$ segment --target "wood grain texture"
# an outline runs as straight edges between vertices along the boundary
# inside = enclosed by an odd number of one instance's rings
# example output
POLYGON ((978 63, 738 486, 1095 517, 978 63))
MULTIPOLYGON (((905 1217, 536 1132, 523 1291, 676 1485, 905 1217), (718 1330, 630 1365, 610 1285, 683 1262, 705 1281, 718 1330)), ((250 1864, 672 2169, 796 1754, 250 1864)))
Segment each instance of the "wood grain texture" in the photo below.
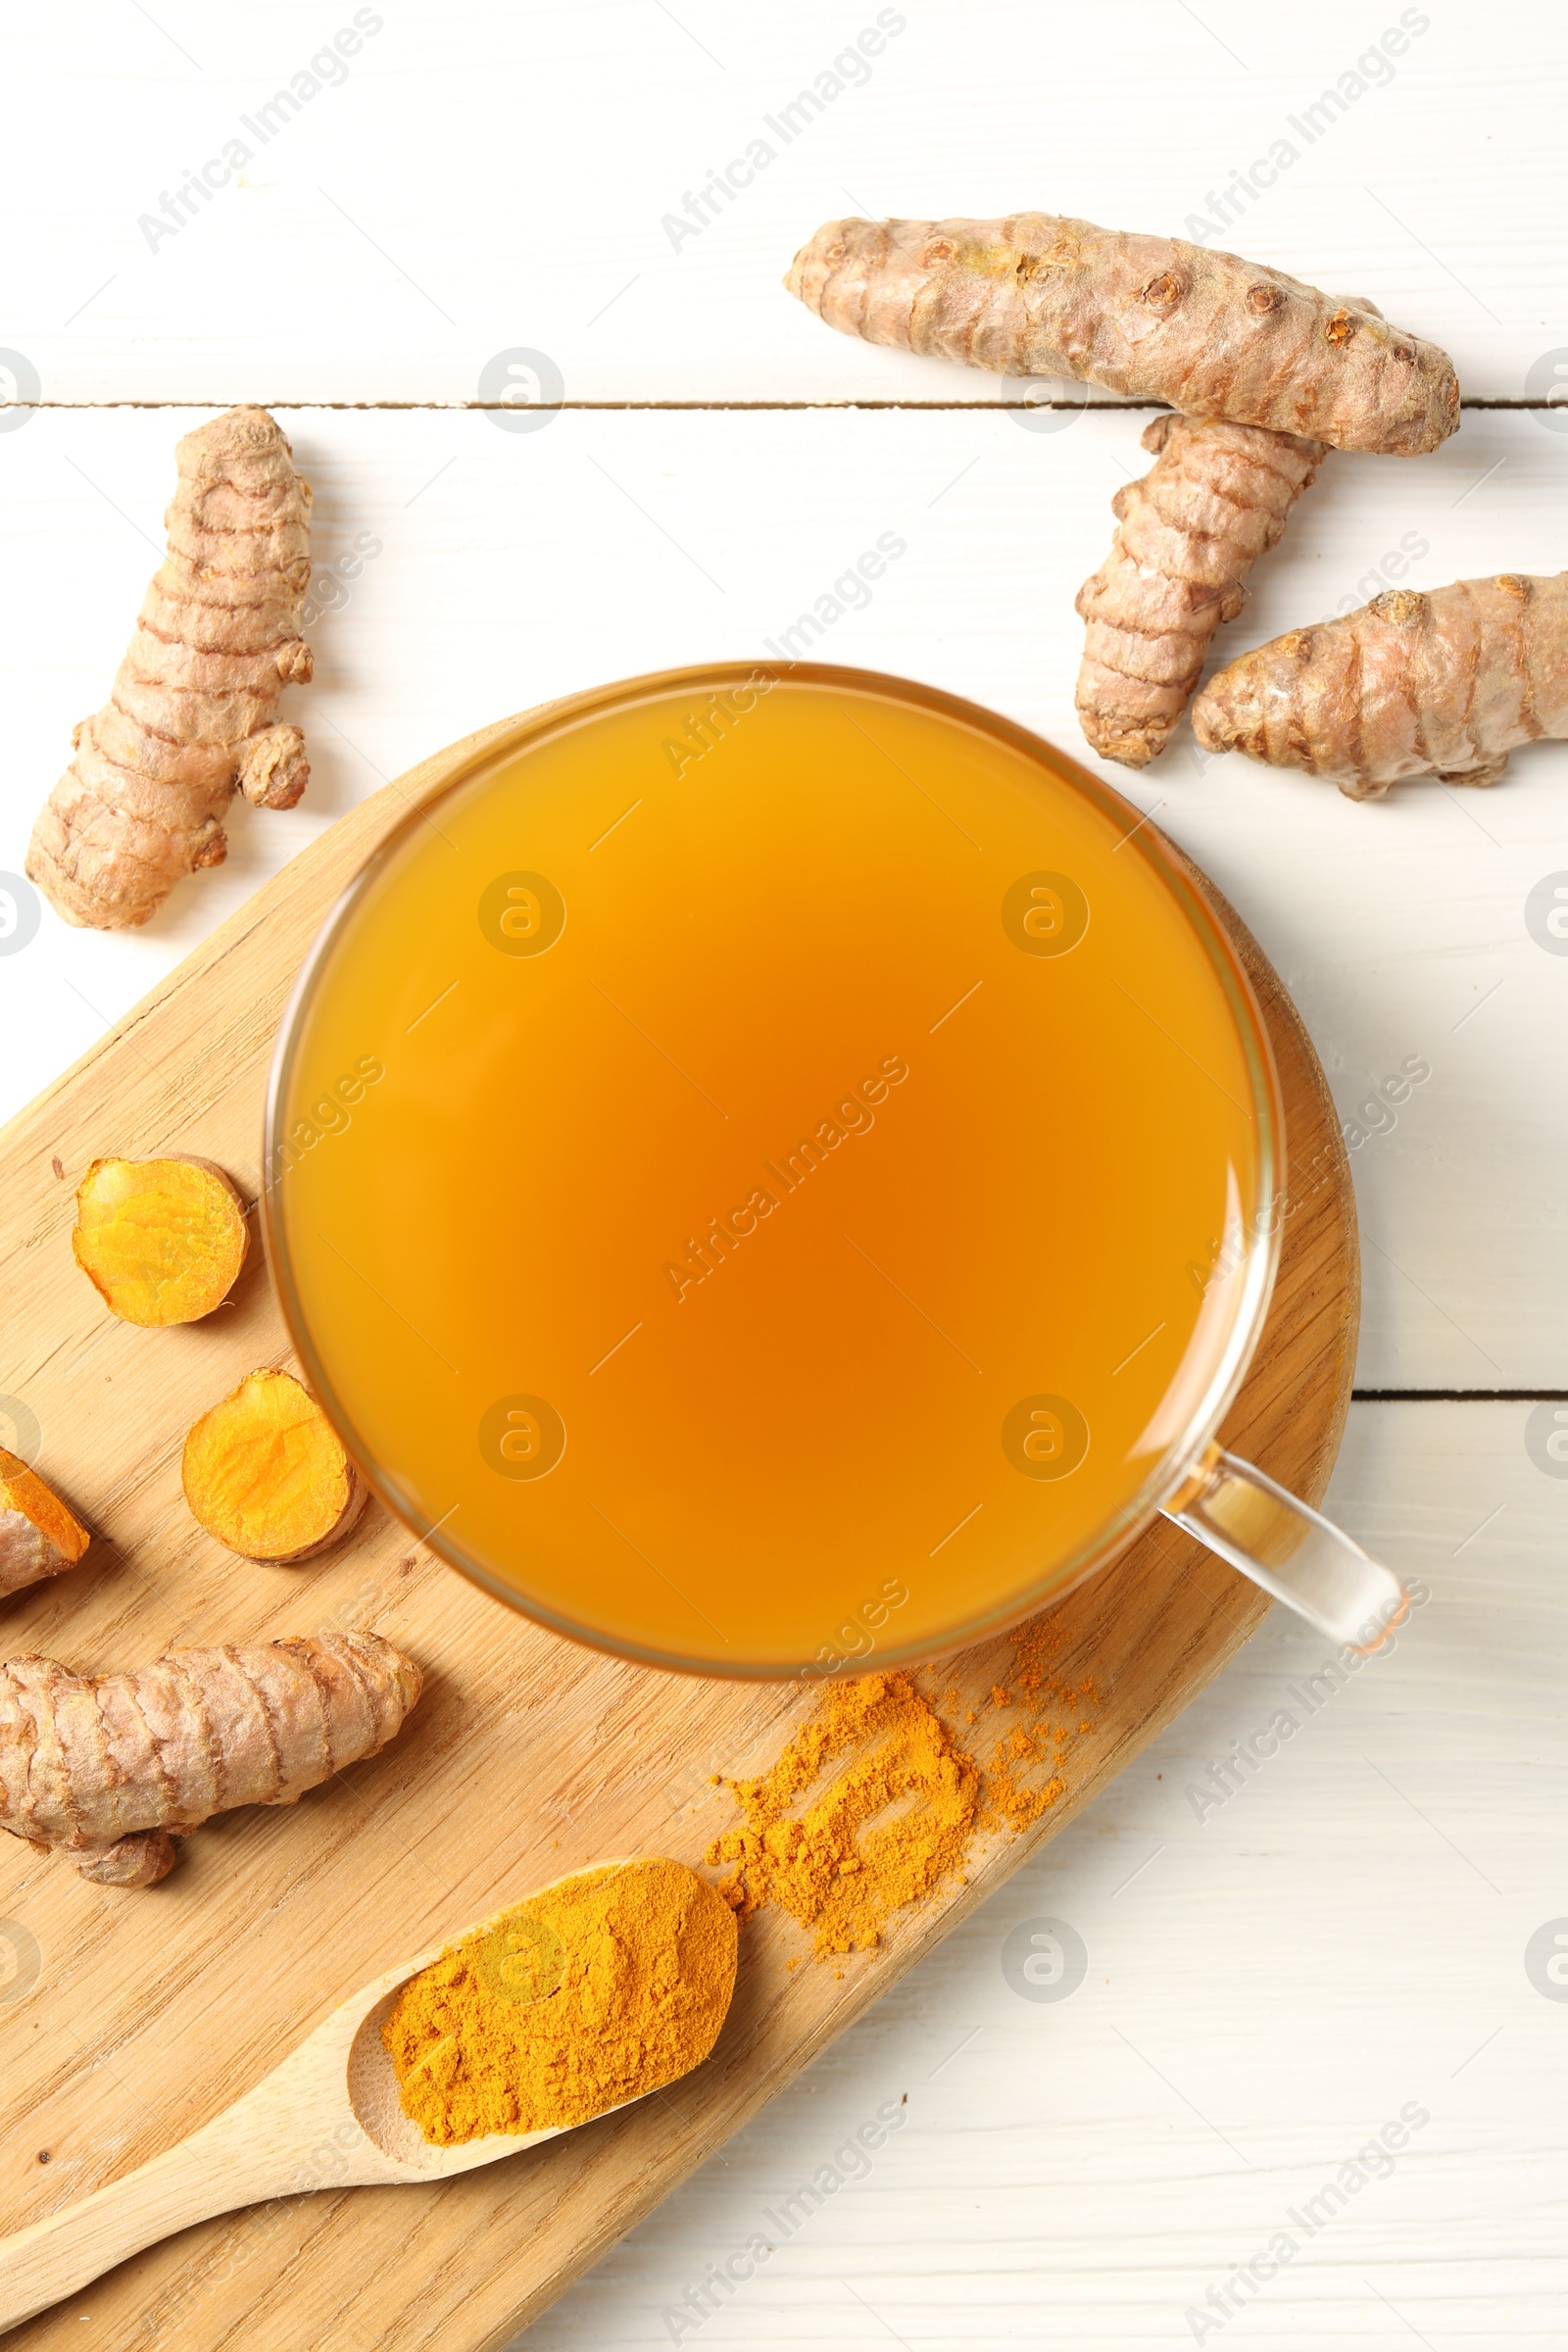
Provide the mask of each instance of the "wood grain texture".
POLYGON ((1545 1476, 1525 1446, 1529 1403, 1352 1403, 1327 1501, 1334 1518, 1431 1595, 1391 1649, 1337 1690, 1331 1645, 1281 1609, 1110 1786, 526 2332, 516 2352, 666 2352, 691 2286, 760 2231, 775 2251, 694 2339, 699 2352, 1173 2352, 1195 2340, 1186 2315, 1301 2215, 1348 2156, 1413 2099, 1431 2112, 1397 2166, 1300 2249, 1206 2352, 1392 2352, 1425 2337, 1434 2352, 1540 2352, 1561 2330, 1568 2130, 1560 2098, 1563 2013, 1520 1965, 1531 1935, 1563 1913, 1562 1824, 1568 1738, 1561 1697, 1568 1661, 1568 1480, 1545 1476), (907 2094, 907 2126, 859 2177, 784 2234, 771 2218, 826 2159, 848 2172, 856 2127, 907 2094), (1085 1982, 1065 2000, 1024 1998, 1008 1947, 1051 1919, 1067 1923, 1087 1947, 1085 1982), (1265 1760, 1242 1785, 1224 1760, 1256 1742, 1265 1760))
POLYGON ((1512 0, 1495 24, 1472 12, 1321 0, 1306 14, 1141 0, 1073 12, 1004 0, 934 0, 909 8, 814 0, 756 15, 707 0, 666 8, 616 0, 539 13, 476 0, 406 0, 395 9, 319 8, 295 0, 172 16, 93 3, 87 11, 19 15, 10 55, 29 93, 8 134, 15 183, 51 192, 13 253, 5 328, 57 399, 475 400, 490 355, 523 345, 550 355, 571 397, 603 400, 995 398, 994 378, 861 348, 798 315, 778 286, 792 254, 820 221, 848 213, 988 217, 1029 206, 1232 248, 1336 292, 1372 296, 1391 318, 1450 348, 1468 394, 1519 398, 1532 363, 1562 341, 1560 289, 1568 257, 1555 168, 1567 54, 1561 13, 1546 0, 1512 0), (380 24, 342 64, 321 51, 355 19, 380 24), (228 139, 250 152, 234 176, 220 159, 228 139), (175 193, 212 158, 210 189, 175 193))
MULTIPOLYGON (((1532 891, 1568 865, 1562 839, 1568 743, 1531 746, 1490 793, 1415 784, 1359 807, 1317 779, 1199 753, 1185 721, 1164 758, 1140 777, 1093 760, 1072 703, 1084 640, 1073 594, 1109 546, 1114 490, 1148 466, 1137 416, 1095 414, 1041 435, 1002 414, 819 411, 564 415, 542 433, 509 435, 473 413, 287 412, 279 417, 316 491, 315 682, 284 701, 306 730, 313 779, 295 811, 233 810, 228 863, 180 887, 146 931, 106 936, 68 929, 48 909, 24 954, 0 955, 0 1118, 19 1109, 335 816, 499 710, 669 665, 758 657, 890 529, 907 543, 868 603, 834 621, 816 653, 965 695, 1061 745, 1140 804, 1242 908, 1307 1023, 1343 1114, 1375 1129, 1351 1158, 1365 1254, 1358 1388, 1568 1389, 1568 1226, 1558 1203, 1568 1138, 1568 1090, 1556 1085, 1568 958, 1545 952, 1525 919, 1532 891), (1400 1103, 1380 1095, 1412 1054, 1433 1074, 1400 1103)), ((172 443, 202 413, 128 409, 46 414, 0 439, 0 563, 27 591, 12 599, 0 642, 0 871, 20 872, 35 808, 68 760, 72 722, 100 705, 143 589, 171 482, 172 443)), ((1559 517, 1568 440, 1530 415, 1467 415, 1461 432, 1429 461, 1331 456, 1276 551, 1252 569, 1246 612, 1215 641, 1217 661, 1396 584, 1425 589, 1499 567, 1552 571, 1564 562, 1559 517)))
MULTIPOLYGON (((0 2333, 49 2309, 113 2267, 201 2222, 300 2192, 318 2147, 332 2150, 335 2180, 344 2186, 444 2180, 541 2144, 570 2126, 484 2135, 447 2146, 430 2145, 402 2106, 397 2076, 382 2034, 402 1988, 444 1954, 439 1943, 401 1960, 348 1996, 261 2082, 183 2139, 84 2195, 74 2196, 0 2241, 0 2333)), ((472 1922, 467 1938, 499 1923, 472 1922)))
MULTIPOLYGON (((194 1836, 170 1882, 130 1897, 94 1887, 25 1847, 0 1858, 0 1911, 37 1945, 37 1980, 1 2011, 0 2196, 15 2227, 149 2157, 239 2096, 357 1984, 543 1881, 604 1853, 667 1852, 694 1862, 729 1809, 706 1776, 757 1768, 810 1702, 793 1688, 725 1686, 656 1674, 574 1648, 515 1618, 437 1564, 372 1505, 345 1553, 301 1571, 237 1562, 192 1524, 178 1493, 178 1448, 192 1416, 253 1364, 283 1360, 285 1343, 259 1258, 208 1324, 153 1335, 112 1322, 70 1261, 72 1180, 95 1153, 188 1149, 213 1156, 256 1190, 263 1088, 274 1026, 301 956, 330 903, 371 846, 486 730, 360 806, 277 876, 0 1138, 0 1252, 6 1319, 0 1384, 38 1415, 41 1467, 100 1534, 86 1569, 21 1596, 4 1612, 5 1647, 49 1650, 85 1669, 136 1662, 168 1644, 369 1624, 421 1659, 427 1694, 394 1747, 282 1812, 225 1815, 194 1836)), ((748 1928, 737 2003, 711 2061, 680 2086, 536 2152, 436 2188, 332 2190, 334 2152, 320 2154, 321 2189, 199 2226, 89 2290, 96 2346, 168 2346, 388 2347, 394 2352, 488 2352, 550 2300, 1044 1842, 1178 1712, 1267 1613, 1261 1595, 1163 1525, 1054 1612, 1064 1677, 1093 1676, 1104 1698, 1068 1756, 1066 1795, 1024 1836, 993 1838, 942 1902, 897 1921, 882 1949, 834 1966, 786 1964, 805 1948, 797 1931, 764 1914, 748 1928)), ((1290 1153, 1283 1262, 1268 1326, 1224 1438, 1311 1499, 1326 1486, 1348 1400, 1358 1303, 1353 1212, 1336 1119, 1310 1046, 1272 969, 1221 900, 1265 1007, 1285 1089, 1290 1153)), ((981 1742, 1006 1727, 986 1701, 1012 1654, 1004 1641, 943 1663, 931 1687, 982 1711, 981 1742)), ((14 2333, 19 2348, 74 2345, 80 2297, 14 2333)))

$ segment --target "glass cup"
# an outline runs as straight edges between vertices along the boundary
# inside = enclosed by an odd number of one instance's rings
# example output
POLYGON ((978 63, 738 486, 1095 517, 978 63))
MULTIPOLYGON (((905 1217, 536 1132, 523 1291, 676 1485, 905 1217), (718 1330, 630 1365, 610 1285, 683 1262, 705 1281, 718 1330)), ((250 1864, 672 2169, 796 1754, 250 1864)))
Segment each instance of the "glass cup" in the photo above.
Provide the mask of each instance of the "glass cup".
POLYGON ((310 1384, 376 1493, 415 1535, 489 1592, 567 1636, 661 1666, 760 1680, 834 1671, 845 1620, 872 1629, 879 1665, 936 1656, 1021 1621, 1113 1559, 1161 1513, 1339 1642, 1373 1649, 1407 1609, 1398 1581, 1320 1514, 1215 1442, 1260 1335, 1276 1272, 1283 1111, 1265 1025, 1231 942, 1175 855, 1126 801, 1038 738, 976 706, 907 681, 804 662, 715 665, 627 681, 529 712, 466 757, 375 850, 320 933, 280 1027, 268 1104, 263 1225, 277 1297, 310 1384))

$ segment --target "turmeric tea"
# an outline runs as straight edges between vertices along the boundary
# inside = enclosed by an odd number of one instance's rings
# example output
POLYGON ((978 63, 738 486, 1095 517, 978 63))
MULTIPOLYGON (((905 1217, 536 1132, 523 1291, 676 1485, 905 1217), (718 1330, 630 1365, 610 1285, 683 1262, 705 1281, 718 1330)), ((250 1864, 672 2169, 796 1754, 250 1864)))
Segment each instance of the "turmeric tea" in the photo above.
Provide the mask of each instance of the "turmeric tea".
POLYGON ((889 685, 775 675, 765 694, 715 668, 702 679, 741 697, 718 749, 681 749, 698 676, 618 699, 507 754, 441 802, 440 836, 417 822, 356 901, 302 1003, 276 1108, 267 1212, 291 1277, 295 1328, 352 1448, 444 1555, 557 1628, 660 1663, 784 1677, 855 1660, 946 1655, 1021 1614, 1126 1534, 1128 1507, 1159 1470, 1166 1395, 1215 1361, 1240 1285, 1194 1288, 1211 1238, 1261 1213, 1265 1138, 1223 950, 1205 948, 1121 804, 1102 803, 1041 750, 889 685), (318 1146, 312 1110, 368 1054, 385 1075, 318 1146), (501 1171, 507 1213, 474 1225, 475 1170, 501 1171), (511 941, 475 904, 491 875, 522 931, 511 941))
POLYGON ((456 2145, 492 2133, 521 2134, 576 2125, 678 2080, 708 2057, 728 2010, 736 1972, 737 1927, 734 1913, 712 1886, 679 1862, 655 1859, 594 1868, 559 1882, 460 1941, 406 1984, 382 2030, 406 2112, 431 2144, 456 2145))

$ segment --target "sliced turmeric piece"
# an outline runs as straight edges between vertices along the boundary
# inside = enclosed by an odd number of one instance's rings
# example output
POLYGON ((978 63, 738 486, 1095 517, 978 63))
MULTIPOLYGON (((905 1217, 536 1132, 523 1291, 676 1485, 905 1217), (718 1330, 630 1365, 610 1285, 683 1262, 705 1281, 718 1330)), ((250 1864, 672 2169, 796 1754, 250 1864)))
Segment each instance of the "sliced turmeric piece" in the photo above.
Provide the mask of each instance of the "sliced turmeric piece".
POLYGON ((86 1551, 91 1537, 67 1506, 22 1458, 0 1447, 0 1594, 8 1594, 76 1566, 86 1551))
POLYGON ((77 1192, 77 1220, 73 1239, 74 1256, 115 1315, 135 1325, 154 1328, 192 1322, 212 1312, 226 1298, 247 1256, 249 1237, 242 1195, 226 1174, 208 1159, 184 1155, 141 1160, 115 1158, 93 1160, 77 1192))
POLYGON ((182 1481, 187 1503, 198 1522, 224 1546, 244 1556, 282 1565, 298 1564, 327 1548, 350 1531, 364 1508, 368 1489, 319 1407, 294 1376, 276 1369, 258 1369, 191 1427, 183 1448, 182 1481))

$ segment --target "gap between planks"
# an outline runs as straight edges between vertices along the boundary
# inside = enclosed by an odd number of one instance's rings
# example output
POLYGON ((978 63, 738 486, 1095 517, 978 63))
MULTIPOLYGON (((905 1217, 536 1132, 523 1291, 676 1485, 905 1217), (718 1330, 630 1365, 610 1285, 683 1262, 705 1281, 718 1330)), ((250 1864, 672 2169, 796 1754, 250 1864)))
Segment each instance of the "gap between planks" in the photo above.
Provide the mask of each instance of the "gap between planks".
MULTIPOLYGON (((970 413, 1010 413, 1019 409, 1104 413, 1169 413, 1169 404, 1157 401, 1054 400, 1049 402, 883 399, 827 396, 816 399, 789 400, 566 399, 557 404, 541 404, 541 412, 728 412, 802 413, 825 409, 970 413)), ((244 404, 296 411, 456 413, 467 411, 515 414, 514 404, 461 400, 317 400, 265 398, 244 404)), ((54 400, 10 404, 34 411, 81 412, 116 409, 220 409, 230 404, 209 397, 152 399, 54 400)), ((1543 412, 1562 405, 1545 399, 1476 398, 1461 399, 1460 410, 1543 412)))
POLYGON ((1512 1402, 1568 1401, 1568 1390, 1532 1388, 1522 1389, 1460 1390, 1456 1389, 1389 1389, 1351 1390, 1351 1403, 1409 1401, 1508 1401, 1512 1402))

